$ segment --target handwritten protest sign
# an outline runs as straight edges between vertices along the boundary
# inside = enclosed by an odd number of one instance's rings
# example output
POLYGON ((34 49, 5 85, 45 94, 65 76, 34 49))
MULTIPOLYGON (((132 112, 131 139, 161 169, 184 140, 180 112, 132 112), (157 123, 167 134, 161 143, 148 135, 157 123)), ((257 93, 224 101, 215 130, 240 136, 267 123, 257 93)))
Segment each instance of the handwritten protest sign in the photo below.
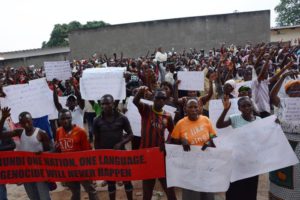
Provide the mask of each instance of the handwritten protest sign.
MULTIPOLYGON (((127 112, 125 114, 129 120, 130 122, 133 133, 136 136, 141 136, 141 117, 139 112, 137 108, 133 103, 133 97, 132 96, 128 98, 127 108, 127 112)), ((162 109, 169 113, 170 113, 174 119, 176 108, 166 105, 162 109)), ((141 99, 141 103, 142 102, 149 105, 153 105, 153 101, 145 100, 146 99, 141 99)), ((165 133, 166 138, 167 138, 168 132, 165 133)))
POLYGON ((82 77, 80 80, 80 91, 83 99, 88 100, 99 100, 103 95, 107 94, 111 94, 114 98, 116 100, 120 100, 125 99, 126 95, 126 85, 123 73, 124 73, 124 68, 92 68, 94 69, 84 70, 83 73, 82 77))
POLYGON ((179 85, 178 84, 178 89, 181 90, 203 91, 204 91, 204 73, 201 71, 179 71, 177 74, 178 80, 180 80, 181 81, 179 85))
POLYGON ((229 150, 218 148, 208 148, 204 151, 201 150, 201 147, 197 146, 191 146, 191 151, 187 152, 183 151, 182 145, 171 145, 167 144, 166 147, 167 154, 166 155, 166 169, 167 181, 168 187, 175 187, 173 186, 184 188, 191 190, 203 192, 222 192, 226 191, 229 187, 232 167, 232 152, 229 150))
MULTIPOLYGON (((216 123, 217 121, 224 109, 222 99, 217 99, 215 100, 210 100, 209 103, 209 117, 213 125, 213 126, 218 134, 219 135, 223 134, 224 133, 230 133, 232 129, 232 127, 225 128, 221 129, 217 129, 216 127, 216 123)), ((241 112, 238 110, 238 106, 237 104, 238 98, 233 98, 235 99, 230 99, 231 105, 230 109, 229 110, 226 115, 225 119, 228 119, 230 115, 234 114, 238 114, 241 112)))
POLYGON ((157 148, 150 149, 144 149, 132 151, 119 151, 111 150, 91 151, 62 153, 42 153, 40 156, 30 152, 11 152, 8 154, 0 154, 0 184, 7 183, 33 182, 50 181, 70 181, 93 180, 105 180, 118 181, 139 180, 165 177, 165 173, 164 154, 157 148))
POLYGON ((281 98, 280 101, 282 106, 283 112, 283 117, 285 121, 300 121, 300 98, 281 98))
POLYGON ((215 143, 218 148, 232 148, 234 161, 233 166, 231 180, 232 182, 272 171, 299 163, 299 161, 286 138, 279 124, 275 123, 275 116, 270 116, 270 117, 254 121, 240 128, 233 129, 230 134, 224 134, 215 139, 215 143))
POLYGON ((4 108, 6 106, 11 108, 11 115, 12 119, 15 123, 19 121, 17 116, 22 112, 27 111, 31 113, 32 117, 35 118, 41 117, 53 113, 53 108, 51 105, 54 103, 49 99, 49 95, 52 91, 49 89, 45 78, 43 78, 34 80, 30 81, 29 80, 29 84, 15 85, 8 86, 3 88, 3 90, 6 94, 6 97, 1 99, 1 104, 4 108))
POLYGON ((70 65, 69 61, 56 61, 52 62, 44 62, 44 66, 47 80, 51 81, 55 78, 59 80, 67 80, 71 77, 72 77, 70 65))

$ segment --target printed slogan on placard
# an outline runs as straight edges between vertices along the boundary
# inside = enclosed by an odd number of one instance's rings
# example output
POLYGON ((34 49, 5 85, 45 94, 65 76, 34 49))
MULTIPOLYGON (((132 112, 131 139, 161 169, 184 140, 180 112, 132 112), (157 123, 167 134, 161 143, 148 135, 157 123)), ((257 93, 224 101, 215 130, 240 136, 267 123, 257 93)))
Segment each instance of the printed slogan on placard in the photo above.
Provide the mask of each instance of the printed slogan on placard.
POLYGON ((0 183, 13 183, 28 182, 51 181, 69 181, 92 180, 115 180, 113 181, 138 180, 165 177, 165 169, 164 156, 157 148, 132 151, 121 151, 105 150, 78 152, 66 153, 42 153, 39 155, 29 152, 1 152, 0 157, 0 183))

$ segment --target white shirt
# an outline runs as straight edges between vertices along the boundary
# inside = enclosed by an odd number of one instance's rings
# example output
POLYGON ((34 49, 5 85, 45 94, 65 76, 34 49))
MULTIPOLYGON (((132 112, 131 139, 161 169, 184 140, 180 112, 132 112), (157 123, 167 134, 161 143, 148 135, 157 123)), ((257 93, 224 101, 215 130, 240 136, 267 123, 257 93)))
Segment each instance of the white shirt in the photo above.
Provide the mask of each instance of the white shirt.
POLYGON ((43 147, 41 142, 37 139, 38 131, 39 133, 39 128, 35 128, 35 129, 34 133, 30 136, 27 136, 24 129, 23 131, 20 138, 20 145, 18 149, 20 151, 36 152, 43 151, 43 147))
POLYGON ((84 125, 83 120, 84 111, 78 106, 77 105, 73 111, 70 110, 72 114, 72 123, 75 124, 84 129, 84 125))
POLYGON ((86 100, 85 99, 85 104, 84 111, 88 113, 95 113, 95 112, 90 102, 86 100))
POLYGON ((270 107, 270 98, 268 84, 269 86, 269 80, 263 80, 260 82, 256 79, 252 81, 251 90, 252 88, 253 99, 257 106, 258 111, 261 112, 271 112, 270 107))

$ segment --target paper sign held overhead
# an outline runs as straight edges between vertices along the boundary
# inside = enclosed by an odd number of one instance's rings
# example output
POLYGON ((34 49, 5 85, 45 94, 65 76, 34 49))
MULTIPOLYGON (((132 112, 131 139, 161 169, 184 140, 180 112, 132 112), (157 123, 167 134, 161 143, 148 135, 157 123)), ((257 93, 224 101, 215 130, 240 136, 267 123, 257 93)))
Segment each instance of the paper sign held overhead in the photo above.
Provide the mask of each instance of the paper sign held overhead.
POLYGON ((126 84, 124 76, 124 68, 92 68, 94 69, 84 70, 83 73, 82 77, 80 80, 80 88, 81 94, 83 99, 88 100, 100 100, 101 97, 106 94, 111 94, 114 98, 116 100, 121 100, 125 99, 126 95, 126 84))
POLYGON ((20 113, 25 111, 30 112, 33 118, 38 118, 47 115, 51 114, 53 111, 53 100, 49 99, 49 95, 51 95, 51 91, 49 88, 45 78, 44 78, 34 80, 30 81, 29 80, 29 84, 14 85, 8 86, 3 88, 3 90, 6 94, 6 97, 1 99, 1 103, 2 107, 7 107, 11 108, 11 115, 12 119, 16 124, 19 120, 18 117, 20 113))
POLYGON ((177 74, 178 80, 182 81, 179 83, 178 88, 180 90, 201 91, 204 91, 204 73, 201 71, 190 71, 182 72, 184 71, 179 71, 177 74))
POLYGON ((50 81, 51 81, 55 78, 59 80, 67 80, 71 77, 72 77, 70 64, 69 61, 55 61, 53 62, 44 62, 44 66, 47 80, 50 81))

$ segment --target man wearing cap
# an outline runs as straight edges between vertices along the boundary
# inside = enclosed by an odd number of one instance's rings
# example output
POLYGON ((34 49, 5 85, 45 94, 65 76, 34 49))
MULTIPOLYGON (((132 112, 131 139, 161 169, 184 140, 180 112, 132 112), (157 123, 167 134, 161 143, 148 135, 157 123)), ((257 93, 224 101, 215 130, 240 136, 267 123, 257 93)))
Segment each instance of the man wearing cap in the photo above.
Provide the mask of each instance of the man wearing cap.
MULTIPOLYGON (((82 128, 84 128, 83 118, 84 112, 83 110, 85 106, 85 102, 84 101, 81 97, 81 95, 79 91, 77 86, 72 82, 74 88, 75 94, 76 95, 71 95, 67 98, 66 105, 70 111, 72 115, 72 123, 77 125, 82 128)), ((55 89, 53 91, 53 97, 55 106, 59 113, 63 108, 62 106, 59 102, 57 93, 55 89)))

